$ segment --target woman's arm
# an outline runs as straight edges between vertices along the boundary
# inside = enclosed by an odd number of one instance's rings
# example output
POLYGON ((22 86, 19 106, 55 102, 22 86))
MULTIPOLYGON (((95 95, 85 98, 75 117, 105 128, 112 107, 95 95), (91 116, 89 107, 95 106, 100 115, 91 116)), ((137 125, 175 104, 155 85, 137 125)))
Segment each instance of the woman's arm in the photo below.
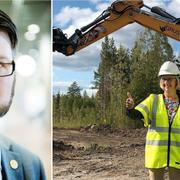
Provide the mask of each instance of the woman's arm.
POLYGON ((134 109, 126 109, 126 115, 131 118, 135 120, 138 120, 143 119, 143 115, 137 110, 133 108, 134 109))

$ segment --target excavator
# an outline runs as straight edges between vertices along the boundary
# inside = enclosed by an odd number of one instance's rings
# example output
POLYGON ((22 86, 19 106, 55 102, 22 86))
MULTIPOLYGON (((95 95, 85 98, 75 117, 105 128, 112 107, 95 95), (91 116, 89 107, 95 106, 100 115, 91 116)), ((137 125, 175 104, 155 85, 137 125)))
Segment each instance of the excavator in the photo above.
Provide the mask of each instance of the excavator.
POLYGON ((53 28, 53 51, 56 51, 62 53, 67 56, 73 55, 75 53, 104 37, 121 28, 127 25, 135 22, 145 27, 149 28, 153 30, 161 33, 178 41, 180 41, 180 18, 177 18, 167 12, 163 9, 157 6, 151 7, 151 8, 144 4, 142 0, 117 0, 112 3, 110 7, 103 11, 100 16, 96 18, 93 22, 79 29, 74 30, 76 31, 68 39, 66 34, 64 34, 60 28, 53 28))

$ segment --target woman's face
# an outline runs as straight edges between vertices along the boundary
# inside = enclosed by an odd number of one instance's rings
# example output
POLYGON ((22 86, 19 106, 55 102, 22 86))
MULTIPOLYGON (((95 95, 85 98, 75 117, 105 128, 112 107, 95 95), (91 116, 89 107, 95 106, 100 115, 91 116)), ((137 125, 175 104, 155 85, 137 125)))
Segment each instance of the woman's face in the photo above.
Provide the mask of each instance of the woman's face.
POLYGON ((168 93, 176 90, 178 83, 176 77, 177 76, 168 75, 164 75, 166 76, 162 76, 160 80, 160 87, 162 88, 164 92, 168 93))

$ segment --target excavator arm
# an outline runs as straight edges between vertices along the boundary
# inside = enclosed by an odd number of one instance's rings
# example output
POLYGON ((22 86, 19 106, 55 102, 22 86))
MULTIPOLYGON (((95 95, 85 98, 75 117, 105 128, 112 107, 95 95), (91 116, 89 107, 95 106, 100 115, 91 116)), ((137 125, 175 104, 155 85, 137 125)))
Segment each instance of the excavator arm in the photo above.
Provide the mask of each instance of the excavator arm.
POLYGON ((92 22, 85 26, 80 29, 75 30, 75 33, 69 38, 58 28, 53 28, 53 51, 57 51, 62 53, 67 56, 71 55, 80 50, 97 41, 102 38, 123 27, 127 25, 135 22, 156 31, 161 33, 176 40, 180 41, 180 19, 176 18, 165 11, 159 7, 155 7, 149 8, 148 6, 144 5, 142 0, 117 0, 112 3, 110 7, 109 7, 98 17, 92 22), (143 7, 147 8, 151 11, 146 11, 142 9, 143 7))

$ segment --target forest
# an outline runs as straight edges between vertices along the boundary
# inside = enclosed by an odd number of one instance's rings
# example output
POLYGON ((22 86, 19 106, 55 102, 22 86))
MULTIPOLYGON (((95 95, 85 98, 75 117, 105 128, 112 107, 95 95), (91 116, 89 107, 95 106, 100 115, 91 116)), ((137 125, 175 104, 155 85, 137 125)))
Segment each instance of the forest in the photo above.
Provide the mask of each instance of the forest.
POLYGON ((125 101, 127 97, 127 92, 131 93, 136 103, 137 104, 147 97, 149 94, 153 93, 157 94, 162 92, 159 86, 158 72, 161 65, 164 61, 170 60, 172 61, 175 57, 171 46, 167 37, 156 32, 146 29, 143 31, 138 33, 132 49, 128 49, 121 44, 117 48, 113 38, 106 37, 102 43, 101 48, 101 52, 99 56, 100 60, 99 66, 97 70, 94 74, 93 88, 97 89, 96 95, 88 96, 86 90, 81 94, 81 87, 74 81, 68 88, 67 94, 61 94, 61 90, 56 94, 53 95, 53 127, 76 128, 87 126, 94 124, 100 125, 101 124, 109 125, 113 128, 135 128, 143 126, 142 122, 130 119, 126 114, 125 101))

